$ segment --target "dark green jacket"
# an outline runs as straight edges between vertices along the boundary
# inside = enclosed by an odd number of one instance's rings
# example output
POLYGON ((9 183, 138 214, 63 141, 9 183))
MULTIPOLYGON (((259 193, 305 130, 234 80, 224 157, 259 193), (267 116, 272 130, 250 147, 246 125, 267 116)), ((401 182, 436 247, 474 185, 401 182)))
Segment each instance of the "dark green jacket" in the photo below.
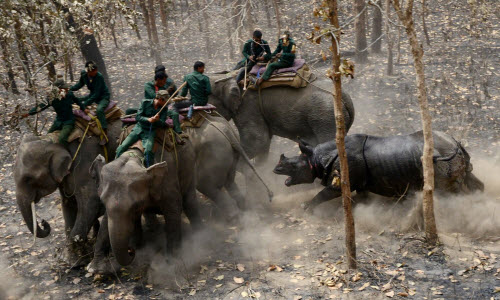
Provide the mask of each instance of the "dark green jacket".
POLYGON ((154 129, 161 127, 167 127, 165 122, 167 119, 167 115, 168 109, 166 108, 161 112, 159 122, 151 123, 147 120, 155 115, 156 115, 161 108, 157 109, 154 108, 154 99, 144 99, 141 104, 141 106, 138 111, 136 116, 136 120, 143 130, 149 130, 152 123, 154 129))
POLYGON ((94 103, 99 103, 103 99, 110 100, 110 94, 103 77, 101 73, 97 72, 97 75, 93 78, 89 78, 86 71, 82 71, 80 79, 77 83, 70 88, 71 91, 76 91, 80 89, 85 85, 90 91, 90 95, 86 96, 83 100, 83 106, 86 107, 94 103))
POLYGON ((211 87, 209 78, 201 73, 194 71, 184 77, 184 82, 187 82, 187 85, 183 88, 181 92, 181 96, 185 97, 189 90, 191 97, 191 101, 197 106, 202 106, 206 105, 208 101, 208 97, 211 93, 211 87))
POLYGON ((279 61, 292 65, 294 61, 295 57, 295 53, 291 53, 292 49, 295 45, 295 43, 293 39, 289 39, 289 43, 288 46, 283 46, 283 39, 279 39, 279 42, 277 47, 275 51, 270 55, 266 55, 266 59, 270 59, 272 56, 276 56, 278 53, 282 52, 281 56, 279 60, 279 61))
POLYGON ((30 116, 36 114, 52 106, 57 114, 56 119, 62 122, 67 122, 69 121, 74 122, 75 116, 73 115, 73 111, 72 104, 74 103, 78 105, 82 108, 82 105, 79 98, 75 96, 73 92, 69 91, 68 92, 65 97, 66 98, 59 99, 52 96, 47 98, 47 103, 42 103, 37 106, 33 107, 29 112, 30 116))
MULTIPOLYGON (((145 92, 145 99, 153 99, 156 97, 156 93, 157 91, 155 87, 155 82, 154 80, 145 83, 145 88, 144 86, 145 92)), ((166 90, 172 86, 174 90, 174 91, 178 89, 177 88, 173 80, 169 78, 167 78, 166 84, 162 87, 161 87, 157 90, 166 90)))
POLYGON ((261 45, 255 43, 253 39, 249 39, 244 45, 242 53, 244 57, 243 62, 245 62, 250 56, 254 55, 255 57, 259 57, 264 52, 266 53, 263 55, 267 55, 271 54, 271 51, 268 42, 262 39, 261 41, 261 45))

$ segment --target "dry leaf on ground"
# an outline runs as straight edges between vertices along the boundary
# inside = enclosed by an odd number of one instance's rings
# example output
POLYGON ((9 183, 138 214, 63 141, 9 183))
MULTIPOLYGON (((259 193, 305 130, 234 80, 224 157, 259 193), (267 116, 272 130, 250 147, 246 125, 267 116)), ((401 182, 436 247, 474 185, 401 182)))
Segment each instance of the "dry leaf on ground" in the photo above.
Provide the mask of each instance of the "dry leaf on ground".
POLYGON ((244 279, 240 277, 233 277, 234 282, 235 282, 239 284, 243 283, 244 281, 244 279))

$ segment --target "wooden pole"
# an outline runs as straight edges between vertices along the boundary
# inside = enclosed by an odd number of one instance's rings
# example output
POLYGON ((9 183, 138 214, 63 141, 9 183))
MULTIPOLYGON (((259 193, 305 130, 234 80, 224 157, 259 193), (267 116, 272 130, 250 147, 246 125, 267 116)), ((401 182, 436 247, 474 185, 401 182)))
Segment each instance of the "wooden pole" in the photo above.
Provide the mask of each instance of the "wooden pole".
POLYGON ((185 82, 180 86, 179 87, 171 96, 167 101, 162 107, 160 110, 155 116, 159 116, 162 111, 169 103, 177 94, 185 85, 186 87, 187 81, 185 82))

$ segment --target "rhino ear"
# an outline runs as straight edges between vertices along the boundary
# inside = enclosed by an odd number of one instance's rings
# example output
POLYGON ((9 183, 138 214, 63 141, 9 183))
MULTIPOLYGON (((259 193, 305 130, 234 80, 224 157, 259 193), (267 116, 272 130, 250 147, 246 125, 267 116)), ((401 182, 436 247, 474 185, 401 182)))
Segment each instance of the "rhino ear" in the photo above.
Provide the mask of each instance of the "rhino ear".
POLYGON ((312 156, 313 154, 313 148, 303 140, 299 138, 299 145, 300 151, 304 154, 308 156, 312 156))
POLYGON ((50 157, 49 165, 50 169, 50 173, 53 178, 57 183, 61 183, 64 177, 70 173, 70 168, 72 163, 72 159, 69 153, 65 151, 54 151, 50 157))
POLYGON ((279 162, 284 161, 282 160, 286 159, 285 155, 283 154, 281 154, 280 157, 279 162))

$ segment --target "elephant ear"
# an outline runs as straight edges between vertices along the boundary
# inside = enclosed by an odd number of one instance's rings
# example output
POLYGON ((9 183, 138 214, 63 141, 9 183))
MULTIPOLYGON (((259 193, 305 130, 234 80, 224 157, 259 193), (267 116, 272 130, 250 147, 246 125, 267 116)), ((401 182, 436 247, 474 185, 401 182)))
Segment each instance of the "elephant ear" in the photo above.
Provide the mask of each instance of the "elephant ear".
POLYGON ((306 142, 300 138, 299 139, 299 148, 301 152, 309 157, 312 157, 313 155, 313 147, 306 142))
POLYGON ((51 154, 49 162, 50 173, 55 182, 61 183, 65 176, 69 174, 72 162, 72 159, 70 155, 66 150, 60 149, 54 149, 51 154))
POLYGON ((227 93, 225 98, 224 101, 224 105, 229 109, 232 114, 236 114, 238 109, 241 104, 241 94, 239 86, 233 81, 235 80, 230 80, 226 82, 225 83, 225 88, 227 93))
MULTIPOLYGON (((164 162, 157 163, 153 165, 146 169, 147 174, 150 179, 150 186, 155 187, 160 186, 162 181, 165 176, 168 176, 167 171, 168 173, 168 166, 167 162, 162 161, 164 162)), ((150 189, 150 193, 158 192, 155 189, 150 189)))
POLYGON ((92 163, 89 169, 89 172, 91 176, 96 182, 97 186, 99 187, 101 180, 101 172, 102 168, 105 164, 105 158, 101 155, 99 154, 92 163))

